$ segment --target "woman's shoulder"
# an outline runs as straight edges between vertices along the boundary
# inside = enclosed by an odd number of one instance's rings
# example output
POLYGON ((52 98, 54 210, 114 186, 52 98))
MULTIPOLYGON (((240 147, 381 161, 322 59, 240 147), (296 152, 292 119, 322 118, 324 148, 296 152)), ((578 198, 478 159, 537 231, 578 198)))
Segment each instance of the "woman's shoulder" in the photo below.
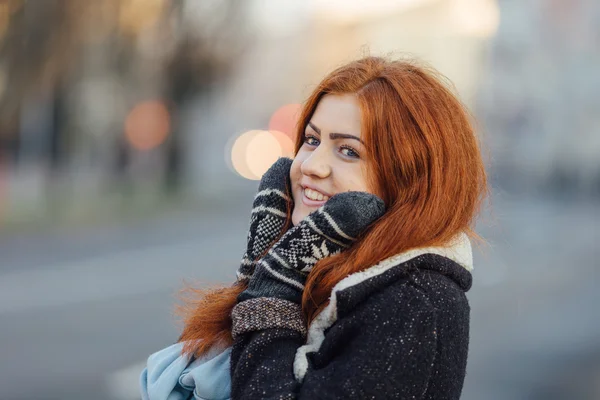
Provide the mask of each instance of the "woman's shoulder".
POLYGON ((472 282, 471 273, 464 266, 449 258, 438 254, 426 253, 400 262, 380 263, 359 273, 351 275, 342 281, 333 290, 331 300, 335 300, 336 313, 340 317, 356 311, 363 302, 362 307, 377 307, 381 304, 393 305, 407 298, 412 298, 412 304, 420 303, 422 307, 441 308, 445 310, 454 307, 469 307, 465 293, 470 289, 472 282))
POLYGON ((368 331, 374 338, 399 329, 409 323, 415 327, 428 325, 433 321, 436 326, 443 327, 441 335, 451 332, 463 338, 468 336, 470 307, 465 295, 471 284, 471 274, 463 265, 447 257, 429 252, 425 252, 401 261, 397 259, 379 263, 361 272, 350 275, 335 286, 331 294, 329 303, 311 323, 308 330, 307 345, 302 347, 304 353, 319 349, 329 329, 335 327, 340 336, 357 334, 368 331))

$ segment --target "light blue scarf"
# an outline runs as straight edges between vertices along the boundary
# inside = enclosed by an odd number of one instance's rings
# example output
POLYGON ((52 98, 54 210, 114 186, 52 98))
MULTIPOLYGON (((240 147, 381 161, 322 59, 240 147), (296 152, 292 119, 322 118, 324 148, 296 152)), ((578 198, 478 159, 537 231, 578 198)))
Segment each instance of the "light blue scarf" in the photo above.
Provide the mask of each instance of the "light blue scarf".
POLYGON ((142 372, 140 378, 142 400, 229 400, 231 395, 230 358, 231 348, 215 350, 211 350, 208 354, 191 362, 189 357, 181 355, 183 343, 176 343, 151 355, 148 359, 147 366, 142 372))

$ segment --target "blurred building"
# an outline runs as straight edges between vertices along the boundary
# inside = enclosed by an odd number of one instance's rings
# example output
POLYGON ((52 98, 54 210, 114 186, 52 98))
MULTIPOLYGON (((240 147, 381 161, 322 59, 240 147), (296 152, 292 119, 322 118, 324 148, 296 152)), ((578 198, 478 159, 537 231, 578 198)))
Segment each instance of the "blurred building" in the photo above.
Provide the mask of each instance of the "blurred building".
POLYGON ((65 208, 95 201, 117 191, 149 190, 168 193, 182 188, 186 167, 186 141, 179 122, 188 104, 197 97, 210 95, 219 81, 227 78, 243 43, 243 4, 237 0, 197 2, 185 0, 110 0, 99 2, 84 2, 77 0, 50 0, 42 2, 15 0, 0 1, 0 153, 4 192, 8 197, 5 202, 11 213, 13 209, 42 210, 48 207, 48 201, 56 198, 65 208))
MULTIPOLYGON (((600 90, 598 36, 599 5, 593 0, 562 1, 470 0, 334 0, 289 1, 257 0, 107 0, 100 2, 3 0, 0 5, 0 159, 4 204, 10 209, 45 209, 50 198, 57 197, 60 204, 85 205, 111 193, 174 193, 183 189, 193 195, 221 197, 250 187, 232 156, 234 141, 244 132, 270 129, 269 121, 283 106, 301 103, 323 76, 337 66, 366 54, 417 57, 447 75, 461 99, 475 112, 477 129, 488 152, 492 175, 498 183, 520 187, 549 187, 587 192, 600 188, 600 168, 596 159, 600 151, 599 118, 595 110, 600 90)), ((255 180, 279 149, 258 143, 240 164, 253 162, 255 180)))
POLYGON ((524 2, 513 0, 499 2, 502 16, 498 35, 493 39, 489 69, 480 91, 479 118, 485 123, 486 139, 493 151, 493 164, 497 181, 507 186, 528 187, 534 190, 544 188, 571 195, 579 193, 600 193, 600 114, 597 109, 600 102, 600 48, 598 44, 600 36, 600 3, 594 0, 541 0, 524 2))

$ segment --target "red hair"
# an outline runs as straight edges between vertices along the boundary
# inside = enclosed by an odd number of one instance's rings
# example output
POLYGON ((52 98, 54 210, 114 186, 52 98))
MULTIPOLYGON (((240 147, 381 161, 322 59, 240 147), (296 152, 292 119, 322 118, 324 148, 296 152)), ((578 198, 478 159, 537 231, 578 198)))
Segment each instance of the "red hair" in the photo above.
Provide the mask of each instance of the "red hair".
MULTIPOLYGON (((302 300, 302 307, 307 323, 311 322, 327 304, 332 288, 342 279, 351 274, 365 269, 389 257, 413 248, 443 245, 460 232, 466 232, 472 237, 478 238, 472 229, 483 200, 487 194, 487 180, 478 140, 466 109, 434 70, 418 65, 413 61, 393 60, 377 57, 367 57, 352 62, 333 71, 316 88, 305 103, 297 126, 296 153, 303 144, 304 131, 322 96, 355 93, 361 108, 363 140, 367 151, 367 175, 370 187, 385 201, 387 211, 349 250, 319 261, 308 275, 302 300)), ((238 294, 245 289, 245 285, 237 284, 231 287, 205 290, 192 290, 195 300, 187 301, 180 310, 185 326, 180 340, 185 341, 184 353, 201 355, 218 342, 225 346, 232 344, 230 315, 238 294)))

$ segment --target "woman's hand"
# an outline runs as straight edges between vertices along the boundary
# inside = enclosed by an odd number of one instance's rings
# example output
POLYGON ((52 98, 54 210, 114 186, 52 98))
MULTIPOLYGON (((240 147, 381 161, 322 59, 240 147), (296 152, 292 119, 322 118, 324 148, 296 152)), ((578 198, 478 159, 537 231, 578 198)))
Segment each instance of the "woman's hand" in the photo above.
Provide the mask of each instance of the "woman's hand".
POLYGON ((306 277, 315 264, 320 260, 348 248, 367 227, 384 214, 385 208, 383 201, 375 195, 363 192, 345 192, 333 196, 321 207, 307 216, 297 225, 288 230, 284 235, 268 252, 263 258, 256 262, 257 268, 249 283, 248 288, 238 296, 238 302, 259 297, 275 297, 300 303, 306 277))
POLYGON ((286 158, 279 158, 262 177, 259 188, 254 200, 247 240, 247 248, 237 272, 237 281, 247 281, 254 271, 255 263, 275 241, 281 234, 285 224, 288 208, 292 206, 292 201, 286 193, 290 183, 290 168, 293 160, 286 158))

